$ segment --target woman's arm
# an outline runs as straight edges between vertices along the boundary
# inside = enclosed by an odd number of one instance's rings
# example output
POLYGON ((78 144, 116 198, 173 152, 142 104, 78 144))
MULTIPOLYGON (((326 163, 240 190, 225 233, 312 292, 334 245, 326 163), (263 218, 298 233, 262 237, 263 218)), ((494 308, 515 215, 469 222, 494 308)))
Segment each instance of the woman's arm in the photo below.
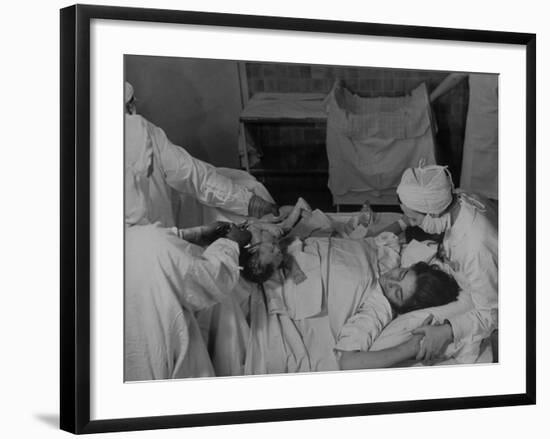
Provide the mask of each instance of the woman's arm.
POLYGON ((404 342, 397 346, 379 351, 343 351, 340 360, 340 368, 343 370, 349 370, 366 369, 390 367, 410 359, 415 358, 420 348, 420 342, 424 336, 418 335, 414 335, 408 341, 404 342))

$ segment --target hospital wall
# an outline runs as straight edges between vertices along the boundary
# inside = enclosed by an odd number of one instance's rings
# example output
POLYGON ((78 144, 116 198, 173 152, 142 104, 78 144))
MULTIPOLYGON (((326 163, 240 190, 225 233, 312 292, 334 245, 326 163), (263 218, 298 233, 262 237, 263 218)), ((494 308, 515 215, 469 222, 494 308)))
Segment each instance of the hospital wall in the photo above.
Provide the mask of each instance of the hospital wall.
MULTIPOLYGON (((242 110, 241 87, 238 61, 126 55, 125 60, 125 79, 133 84, 137 101, 136 106, 139 113, 165 130, 172 142, 183 147, 194 156, 217 166, 239 168, 238 138, 239 116, 242 110)), ((255 174, 281 204, 295 203, 297 186, 314 207, 325 209, 333 209, 332 196, 327 186, 328 174, 328 162, 326 150, 326 123, 319 122, 299 124, 249 124, 247 131, 261 147, 264 155, 259 167, 276 173, 266 176, 255 174), (300 170, 300 175, 286 175, 284 170, 300 170)), ((430 92, 446 76, 447 72, 393 69, 275 63, 243 62, 246 74, 246 87, 249 97, 260 92, 281 92, 328 93, 337 78, 351 91, 365 97, 405 95, 425 81, 430 92)), ((449 165, 455 184, 459 185, 466 115, 468 104, 468 82, 464 81, 432 105, 437 123, 436 154, 439 163, 449 165)))
POLYGON ((238 128, 238 116, 242 108, 240 94, 237 63, 234 61, 126 55, 124 60, 125 78, 134 86, 138 113, 162 128, 173 143, 183 147, 191 154, 216 166, 238 167, 238 152, 237 148, 238 128))
MULTIPOLYGON (((165 130, 169 138, 176 144, 184 147, 194 156, 218 166, 238 167, 238 118, 242 108, 237 61, 126 55, 125 60, 125 79, 132 83, 135 89, 138 112, 165 130)), ((446 76, 446 72, 355 67, 246 62, 246 79, 249 96, 259 92, 303 92, 328 93, 336 79, 340 79, 353 92, 367 97, 404 95, 425 81, 430 91, 446 76)), ((438 161, 449 166, 454 179, 458 183, 461 167, 465 120, 468 103, 468 82, 464 81, 447 94, 441 97, 433 106, 437 124, 438 161)), ((313 125, 275 126, 257 126, 257 134, 266 148, 284 150, 280 167, 295 167, 292 163, 305 158, 313 168, 327 169, 326 153, 322 155, 326 136, 324 124, 313 125), (296 154, 286 154, 289 147, 296 147, 296 154)))
MULTIPOLYGON (((448 72, 398 69, 370 68, 346 66, 334 66, 247 62, 246 67, 249 95, 261 92, 295 92, 328 93, 337 79, 342 81, 349 90, 364 97, 376 97, 380 96, 397 97, 409 93, 420 84, 425 82, 430 92, 447 76, 448 72)), ((436 101, 432 106, 437 123, 437 159, 439 163, 449 165, 455 184, 459 184, 462 160, 462 151, 468 99, 468 81, 463 81, 459 85, 436 101)), ((305 148, 311 148, 324 143, 326 134, 325 126, 321 124, 316 126, 277 126, 265 127, 260 134, 262 139, 269 142, 271 148, 287 148, 290 143, 305 148)))

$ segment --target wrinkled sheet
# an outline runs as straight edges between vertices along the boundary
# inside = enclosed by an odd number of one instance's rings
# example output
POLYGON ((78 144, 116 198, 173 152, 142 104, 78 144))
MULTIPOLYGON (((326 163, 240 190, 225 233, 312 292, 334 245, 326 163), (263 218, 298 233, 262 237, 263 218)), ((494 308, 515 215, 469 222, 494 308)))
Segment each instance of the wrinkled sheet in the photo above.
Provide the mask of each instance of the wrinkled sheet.
MULTIPOLYGON (((394 320, 385 322, 378 331, 376 325, 384 320, 375 314, 383 308, 372 306, 374 314, 366 318, 375 322, 375 327, 370 323, 365 331, 360 330, 362 322, 357 297, 360 293, 346 270, 331 272, 329 291, 352 291, 330 302, 326 298, 326 259, 316 266, 314 259, 307 260, 303 258, 298 262, 309 277, 320 276, 308 284, 292 285, 285 288, 276 282, 267 282, 263 291, 254 286, 249 286, 251 319, 250 336, 247 350, 245 374, 287 373, 338 370, 339 366, 333 349, 340 343, 339 348, 346 350, 379 350, 396 346, 410 337, 410 331, 418 327, 430 313, 437 323, 470 310, 474 307, 466 281, 460 274, 452 273, 465 291, 461 292, 457 301, 444 306, 415 311, 399 316, 394 320), (322 296, 313 292, 323 290, 322 296), (351 326, 345 327, 345 322, 349 322, 351 326), (346 339, 349 334, 354 336, 346 339)), ((464 341, 449 344, 443 357, 433 364, 466 364, 491 362, 493 357, 488 339, 464 341)), ((375 269, 382 273, 401 264, 400 254, 395 252, 395 240, 381 239, 377 244, 371 241, 370 256, 376 255, 376 266, 365 262, 363 273, 365 277, 375 269)), ((405 254, 406 266, 422 260, 428 262, 432 261, 425 248, 418 250, 418 243, 414 242, 411 248, 404 247, 401 254, 405 254)), ((377 218, 380 228, 386 223, 385 218, 394 219, 395 214, 383 213, 377 218)), ((330 218, 345 221, 350 217, 346 214, 332 214, 330 218)), ((399 366, 422 366, 419 362, 412 360, 399 366)), ((349 254, 344 253, 343 261, 349 266, 349 254)), ((427 248, 431 249, 431 244, 422 244, 427 248)), ((436 256, 432 248, 431 256, 436 256)), ((371 296, 376 300, 376 293, 371 296)), ((450 267, 442 267, 450 271, 450 267)))
POLYGON ((378 250, 372 239, 357 241, 333 238, 329 253, 329 238, 310 238, 305 241, 303 252, 295 256, 307 277, 306 281, 296 285, 290 279, 283 282, 272 280, 265 283, 262 291, 258 290, 251 295, 251 334, 245 369, 245 374, 258 374, 307 372, 340 369, 334 349, 353 349, 370 345, 391 319, 391 308, 382 293, 378 281, 378 250), (330 260, 330 275, 326 270, 330 260))

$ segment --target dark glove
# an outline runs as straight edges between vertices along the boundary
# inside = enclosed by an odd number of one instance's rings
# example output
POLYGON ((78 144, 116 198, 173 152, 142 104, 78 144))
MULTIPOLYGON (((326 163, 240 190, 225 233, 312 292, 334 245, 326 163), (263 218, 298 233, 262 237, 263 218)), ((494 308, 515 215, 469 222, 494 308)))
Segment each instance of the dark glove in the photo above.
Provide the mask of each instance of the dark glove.
POLYGON ((244 228, 240 228, 232 224, 231 224, 225 236, 225 238, 232 240, 238 244, 241 249, 251 241, 252 235, 249 231, 244 228))
POLYGON ((231 227, 231 223, 222 221, 216 221, 201 227, 202 231, 202 235, 201 237, 203 241, 206 245, 210 244, 218 239, 226 236, 231 227))
POLYGON ((279 216, 279 210, 278 206, 265 200, 257 195, 253 195, 249 201, 248 210, 248 215, 253 217, 260 218, 268 214, 272 214, 275 216, 279 216))

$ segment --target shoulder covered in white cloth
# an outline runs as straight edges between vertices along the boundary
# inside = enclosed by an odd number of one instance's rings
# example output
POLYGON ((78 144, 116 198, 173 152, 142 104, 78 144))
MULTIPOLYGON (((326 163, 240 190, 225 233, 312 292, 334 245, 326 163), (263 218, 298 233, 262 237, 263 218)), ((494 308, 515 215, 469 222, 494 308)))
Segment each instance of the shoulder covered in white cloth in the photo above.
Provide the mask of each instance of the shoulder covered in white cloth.
MULTIPOLYGON (((419 327, 429 315, 434 315, 433 324, 442 323, 447 319, 460 315, 474 308, 474 304, 465 279, 436 258, 438 248, 437 243, 430 241, 420 242, 413 240, 406 245, 402 246, 400 256, 400 264, 404 267, 410 266, 418 262, 434 263, 442 269, 453 276, 462 289, 456 301, 443 306, 423 309, 404 314, 399 316, 387 325, 372 345, 371 350, 377 351, 395 346, 409 339, 411 335, 411 331, 419 327)), ((451 343, 447 348, 441 362, 450 359, 458 363, 475 363, 480 353, 480 347, 481 339, 469 342, 451 343)), ((379 258, 379 265, 387 262, 396 263, 387 258, 388 248, 395 247, 393 234, 385 233, 376 238, 379 258), (381 255, 385 256, 386 260, 380 259, 381 255)))
MULTIPOLYGON (((444 306, 429 308, 418 310, 405 314, 399 316, 386 326, 382 332, 372 345, 371 350, 376 351, 395 346, 409 339, 412 331, 422 325, 422 322, 430 315, 434 316, 432 324, 442 323, 447 319, 461 314, 473 308, 473 303, 469 292, 461 291, 457 300, 444 306)), ((458 363, 475 363, 480 353, 480 349, 481 339, 474 342, 459 342, 449 344, 441 361, 452 359, 458 363)))

